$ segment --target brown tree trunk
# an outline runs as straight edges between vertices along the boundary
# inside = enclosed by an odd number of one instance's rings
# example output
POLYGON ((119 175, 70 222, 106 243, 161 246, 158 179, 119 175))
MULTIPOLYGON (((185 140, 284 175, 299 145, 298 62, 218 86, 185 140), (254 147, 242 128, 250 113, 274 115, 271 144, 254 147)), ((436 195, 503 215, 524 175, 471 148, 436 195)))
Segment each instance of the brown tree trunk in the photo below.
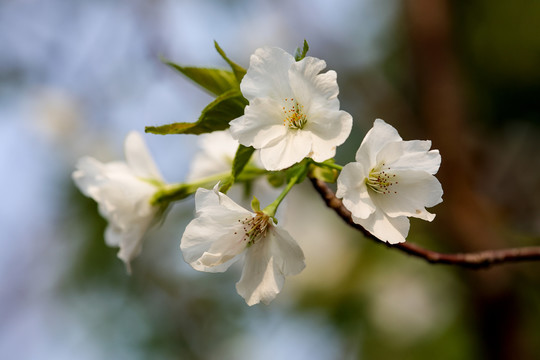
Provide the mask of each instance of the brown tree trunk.
MULTIPOLYGON (((492 205, 474 190, 474 182, 479 174, 475 173, 470 161, 472 157, 467 146, 467 140, 471 135, 466 120, 466 111, 458 66, 451 37, 451 23, 449 2, 444 0, 407 0, 405 7, 412 51, 412 63, 417 85, 417 97, 421 120, 427 131, 427 136, 433 140, 433 147, 440 150, 443 160, 438 176, 445 190, 444 202, 439 211, 439 221, 447 221, 443 225, 447 230, 448 238, 460 243, 451 244, 454 249, 465 252, 500 248, 506 246, 498 234, 492 205)), ((476 327, 483 357, 487 359, 517 359, 526 358, 526 352, 519 342, 519 318, 516 294, 512 290, 510 267, 497 267, 482 271, 466 271, 465 276, 468 281, 471 298, 471 319, 476 327)))

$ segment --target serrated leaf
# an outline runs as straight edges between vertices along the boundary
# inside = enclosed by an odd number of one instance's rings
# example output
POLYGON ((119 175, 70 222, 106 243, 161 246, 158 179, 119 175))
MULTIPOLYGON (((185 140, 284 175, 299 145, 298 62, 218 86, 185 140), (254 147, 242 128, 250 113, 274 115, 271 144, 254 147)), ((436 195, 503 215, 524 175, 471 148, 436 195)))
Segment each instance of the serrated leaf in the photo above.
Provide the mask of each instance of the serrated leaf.
POLYGON ((164 60, 162 61, 185 76, 212 94, 218 96, 232 89, 239 89, 239 83, 236 78, 236 75, 231 71, 211 68, 189 67, 184 67, 169 61, 164 60))
POLYGON ((298 61, 302 60, 306 55, 309 49, 309 46, 306 40, 304 38, 303 48, 297 48, 295 54, 295 60, 298 61))
POLYGON ((197 122, 191 123, 176 123, 160 126, 149 126, 145 128, 145 132, 163 135, 170 134, 199 134, 228 129, 230 121, 243 115, 244 109, 248 102, 242 95, 240 91, 233 89, 222 94, 204 108, 197 122))
POLYGON ((239 84, 246 73, 246 70, 228 58, 226 54, 222 49, 217 42, 218 41, 214 41, 214 44, 217 51, 227 63, 228 63, 236 77, 236 78, 239 84))
POLYGON ((255 150, 252 146, 248 147, 240 144, 237 150, 233 161, 232 170, 232 174, 234 181, 244 168, 248 163, 252 155, 255 150))

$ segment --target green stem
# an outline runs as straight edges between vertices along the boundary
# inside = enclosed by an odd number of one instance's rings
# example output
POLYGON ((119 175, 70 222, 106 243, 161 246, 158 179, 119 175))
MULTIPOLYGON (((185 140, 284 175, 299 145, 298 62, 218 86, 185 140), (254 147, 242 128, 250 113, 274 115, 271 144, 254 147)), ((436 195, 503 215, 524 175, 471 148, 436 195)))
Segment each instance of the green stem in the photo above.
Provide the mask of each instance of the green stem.
POLYGON ((211 186, 215 185, 218 181, 223 180, 231 175, 231 171, 226 171, 228 172, 224 172, 220 173, 204 178, 198 180, 192 183, 184 184, 195 188, 211 186))
POLYGON ((335 169, 339 171, 341 171, 343 168, 344 167, 338 164, 332 163, 322 163, 313 161, 313 165, 314 163, 316 166, 329 168, 331 169, 335 169))
POLYGON ((301 176, 301 174, 297 174, 293 176, 292 176, 289 181, 287 185, 278 197, 269 205, 263 209, 263 213, 273 218, 276 212, 278 207, 282 201, 295 184, 296 184, 301 176))
MULTIPOLYGON (((191 183, 182 183, 161 185, 156 193, 151 200, 151 205, 160 205, 181 200, 196 192, 197 189, 201 187, 206 188, 212 187, 219 181, 224 181, 231 177, 231 172, 227 171, 204 178, 191 183)), ((236 179, 238 181, 249 181, 268 173, 266 170, 254 167, 246 167, 236 179)))
POLYGON ((219 181, 224 180, 231 175, 230 171, 206 177, 191 183, 186 183, 168 184, 161 187, 155 194, 151 200, 151 205, 160 205, 174 201, 182 200, 196 191, 199 187, 209 187, 215 185, 219 181))
POLYGON ((268 170, 257 168, 259 167, 252 166, 246 165, 248 166, 245 166, 241 173, 236 177, 236 181, 249 181, 259 176, 268 174, 269 172, 268 170))

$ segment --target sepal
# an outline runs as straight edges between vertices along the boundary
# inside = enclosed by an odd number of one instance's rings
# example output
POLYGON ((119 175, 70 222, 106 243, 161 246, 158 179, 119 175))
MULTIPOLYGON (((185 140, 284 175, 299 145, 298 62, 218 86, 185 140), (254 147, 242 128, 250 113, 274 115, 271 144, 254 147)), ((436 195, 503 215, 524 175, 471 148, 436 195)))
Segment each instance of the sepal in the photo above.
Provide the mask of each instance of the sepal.
POLYGON ((258 199, 254 196, 251 202, 251 207, 254 212, 259 212, 261 211, 260 207, 260 203, 258 199))

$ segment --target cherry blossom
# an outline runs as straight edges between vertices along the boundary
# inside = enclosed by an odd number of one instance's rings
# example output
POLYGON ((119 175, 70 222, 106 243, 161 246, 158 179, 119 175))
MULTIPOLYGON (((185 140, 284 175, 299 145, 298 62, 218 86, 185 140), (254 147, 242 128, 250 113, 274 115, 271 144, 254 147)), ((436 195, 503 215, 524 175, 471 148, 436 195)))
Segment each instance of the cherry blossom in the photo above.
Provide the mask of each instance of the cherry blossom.
POLYGON ((436 217, 424 208, 431 207, 441 202, 443 191, 441 185, 434 175, 438 171, 441 161, 439 150, 430 150, 431 141, 403 141, 396 129, 377 118, 372 128, 366 135, 356 154, 356 161, 345 165, 337 181, 337 196, 343 199, 343 204, 352 214, 353 221, 363 227, 381 240, 393 244, 405 241, 410 226, 408 217, 416 217, 430 222, 436 217))
POLYGON ((352 116, 339 108, 337 77, 335 70, 320 74, 326 66, 325 61, 312 57, 306 57, 299 61, 295 61, 294 57, 280 48, 263 47, 256 50, 250 59, 250 65, 240 85, 242 93, 249 102, 245 109, 244 115, 230 122, 231 135, 243 145, 260 149, 260 156, 263 166, 268 170, 279 170, 289 167, 308 156, 319 163, 335 156, 336 148, 347 139, 352 127, 352 116))
POLYGON ((162 177, 153 160, 140 133, 132 132, 127 135, 124 146, 126 162, 118 162, 102 163, 91 157, 83 157, 76 163, 76 169, 71 176, 83 194, 94 199, 98 203, 100 214, 107 219, 109 223, 105 233, 105 240, 107 245, 120 248, 117 256, 125 262, 128 272, 131 272, 130 261, 140 253, 144 236, 154 219, 160 208, 149 203, 152 197, 163 183, 162 177))
POLYGON ((241 207, 224 194, 218 191, 219 184, 212 190, 198 189, 195 196, 196 208, 196 217, 188 224, 182 237, 180 246, 186 262, 198 271, 211 272, 222 272, 226 270, 244 254, 245 260, 241 277, 236 286, 237 291, 250 306, 262 302, 266 304, 273 300, 281 290, 286 276, 298 274, 305 268, 303 252, 288 232, 275 224, 272 217, 259 210, 252 212, 241 207))

